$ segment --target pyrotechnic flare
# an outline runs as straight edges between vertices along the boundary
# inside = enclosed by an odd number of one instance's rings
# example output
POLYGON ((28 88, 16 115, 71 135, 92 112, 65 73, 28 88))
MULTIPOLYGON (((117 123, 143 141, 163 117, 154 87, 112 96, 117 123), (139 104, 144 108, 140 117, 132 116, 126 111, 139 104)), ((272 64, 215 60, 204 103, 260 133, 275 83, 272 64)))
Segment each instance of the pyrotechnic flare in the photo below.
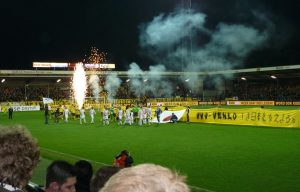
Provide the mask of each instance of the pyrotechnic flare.
POLYGON ((73 79, 72 86, 74 94, 74 97, 78 106, 79 111, 82 108, 85 98, 87 86, 85 71, 84 72, 83 64, 81 63, 77 63, 79 64, 76 64, 75 70, 73 75, 73 79))
POLYGON ((99 85, 100 80, 98 76, 94 74, 95 75, 91 75, 89 78, 89 83, 91 90, 92 88, 92 93, 94 97, 96 102, 98 103, 99 101, 99 94, 102 90, 102 87, 100 86, 99 85))
MULTIPOLYGON (((100 93, 103 89, 102 85, 104 84, 104 78, 95 74, 93 74, 89 76, 89 80, 88 83, 96 102, 98 103, 99 101, 99 95, 100 93)), ((90 53, 90 55, 82 62, 86 63, 95 64, 105 63, 107 61, 106 58, 107 53, 99 51, 96 47, 92 47, 90 53)), ((96 69, 89 69, 92 70, 93 72, 97 71, 101 71, 105 69, 98 68, 96 69)))

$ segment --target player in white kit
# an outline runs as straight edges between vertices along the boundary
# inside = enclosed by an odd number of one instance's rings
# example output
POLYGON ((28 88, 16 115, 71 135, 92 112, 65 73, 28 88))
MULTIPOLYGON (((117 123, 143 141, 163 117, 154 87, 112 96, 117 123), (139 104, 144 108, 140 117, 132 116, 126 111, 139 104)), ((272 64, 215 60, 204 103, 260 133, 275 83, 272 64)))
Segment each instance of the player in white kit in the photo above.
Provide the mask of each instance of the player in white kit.
POLYGON ((122 125, 123 123, 123 109, 122 111, 121 107, 119 107, 118 112, 118 125, 122 125))
POLYGON ((130 106, 126 106, 125 116, 125 120, 124 125, 127 124, 131 125, 132 124, 131 121, 131 111, 129 107, 130 106))
POLYGON ((106 107, 105 109, 104 107, 103 116, 103 125, 109 125, 109 112, 106 107))
POLYGON ((63 111, 64 115, 64 117, 66 124, 68 121, 69 113, 70 113, 68 108, 67 107, 66 105, 64 108, 64 113, 63 111))
POLYGON ((147 111, 147 118, 146 116, 147 124, 150 125, 151 125, 152 117, 152 109, 150 104, 149 106, 146 111, 147 111))
POLYGON ((138 113, 139 119, 139 125, 142 126, 143 124, 144 116, 144 112, 143 108, 140 108, 138 113))
POLYGON ((85 124, 86 122, 85 115, 85 111, 83 107, 80 109, 80 124, 82 124, 82 120, 85 124))
POLYGON ((94 117, 96 113, 95 109, 92 107, 91 108, 89 112, 91 120, 91 123, 94 123, 94 117))

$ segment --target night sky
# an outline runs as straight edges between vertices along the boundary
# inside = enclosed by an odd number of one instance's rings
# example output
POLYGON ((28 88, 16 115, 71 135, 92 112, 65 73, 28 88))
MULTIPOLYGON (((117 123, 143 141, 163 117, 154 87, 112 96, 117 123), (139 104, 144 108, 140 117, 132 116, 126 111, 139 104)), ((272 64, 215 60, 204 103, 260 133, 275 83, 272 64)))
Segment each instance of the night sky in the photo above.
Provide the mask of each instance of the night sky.
MULTIPOLYGON (((79 62, 83 60, 93 46, 107 53, 108 62, 116 64, 116 70, 128 70, 130 63, 135 62, 139 64, 143 70, 147 70, 149 65, 155 64, 158 59, 153 60, 139 44, 139 38, 142 26, 152 21, 154 17, 163 14, 167 15, 186 6, 183 0, 74 0, 14 0, 1 2, 0 16, 1 20, 1 54, 0 69, 32 69, 32 61, 51 62, 79 62)), ((254 11, 262 14, 272 22, 270 39, 262 45, 254 49, 244 57, 241 65, 234 67, 241 68, 288 65, 300 64, 300 24, 299 2, 295 0, 228 0, 224 1, 216 0, 192 0, 191 8, 196 12, 200 12, 206 15, 205 28, 214 31, 221 22, 229 25, 240 24, 247 26, 254 26, 259 30, 263 30, 265 26, 255 20, 251 15, 254 11)), ((193 40, 193 44, 200 47, 210 41, 210 36, 199 33, 193 40)))

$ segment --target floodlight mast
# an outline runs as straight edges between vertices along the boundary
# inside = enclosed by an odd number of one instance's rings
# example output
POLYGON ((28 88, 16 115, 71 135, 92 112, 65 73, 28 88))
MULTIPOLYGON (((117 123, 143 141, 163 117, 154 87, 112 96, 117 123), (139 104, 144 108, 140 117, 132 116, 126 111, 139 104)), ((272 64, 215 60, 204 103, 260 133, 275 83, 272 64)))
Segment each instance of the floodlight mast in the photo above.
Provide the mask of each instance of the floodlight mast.
MULTIPOLYGON (((187 50, 186 56, 183 51, 181 55, 181 71, 184 71, 185 64, 184 63, 188 61, 185 59, 184 59, 185 57, 190 59, 190 61, 189 61, 192 65, 194 64, 193 55, 193 45, 192 36, 192 32, 190 32, 188 36, 188 39, 183 39, 181 42, 181 44, 182 48, 187 50)), ((192 0, 182 0, 182 9, 186 14, 191 15, 192 11, 192 0)))

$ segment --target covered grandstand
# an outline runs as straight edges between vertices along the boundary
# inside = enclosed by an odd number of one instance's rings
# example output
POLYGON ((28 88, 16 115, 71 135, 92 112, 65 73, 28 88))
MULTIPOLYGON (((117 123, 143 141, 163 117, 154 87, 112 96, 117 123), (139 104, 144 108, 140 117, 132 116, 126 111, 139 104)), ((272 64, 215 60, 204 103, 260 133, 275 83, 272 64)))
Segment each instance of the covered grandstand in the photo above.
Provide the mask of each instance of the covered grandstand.
MULTIPOLYGON (((173 83, 175 92, 171 96, 175 98, 193 98, 202 101, 223 101, 229 98, 234 98, 240 100, 263 100, 286 101, 300 101, 300 92, 299 88, 300 78, 300 65, 290 65, 288 66, 281 66, 258 68, 238 69, 217 71, 205 72, 158 72, 157 75, 165 78, 169 81, 173 83), (195 90, 185 87, 184 82, 180 83, 179 78, 183 76, 195 76, 200 79, 202 84, 195 90), (214 84, 210 80, 218 76, 222 83, 214 84)), ((1 93, 1 101, 36 100, 41 100, 41 97, 52 97, 56 99, 71 97, 70 90, 73 71, 67 70, 54 70, 0 70, 0 77, 2 81, 0 87, 1 93), (11 95, 8 91, 8 96, 2 95, 10 89, 15 89, 11 95), (38 92, 38 94, 32 94, 32 92, 38 92), (15 98, 12 96, 18 94, 15 98)), ((116 94, 117 98, 127 99, 137 97, 133 94, 130 94, 130 87, 125 83, 130 74, 126 71, 86 71, 87 75, 95 74, 104 78, 109 75, 116 74, 122 81, 121 87, 127 87, 127 92, 116 94)), ((145 72, 135 74, 137 78, 145 76, 145 72)), ((149 93, 148 98, 155 97, 149 93)), ((165 96, 163 93, 161 97, 169 97, 171 95, 165 96)))

